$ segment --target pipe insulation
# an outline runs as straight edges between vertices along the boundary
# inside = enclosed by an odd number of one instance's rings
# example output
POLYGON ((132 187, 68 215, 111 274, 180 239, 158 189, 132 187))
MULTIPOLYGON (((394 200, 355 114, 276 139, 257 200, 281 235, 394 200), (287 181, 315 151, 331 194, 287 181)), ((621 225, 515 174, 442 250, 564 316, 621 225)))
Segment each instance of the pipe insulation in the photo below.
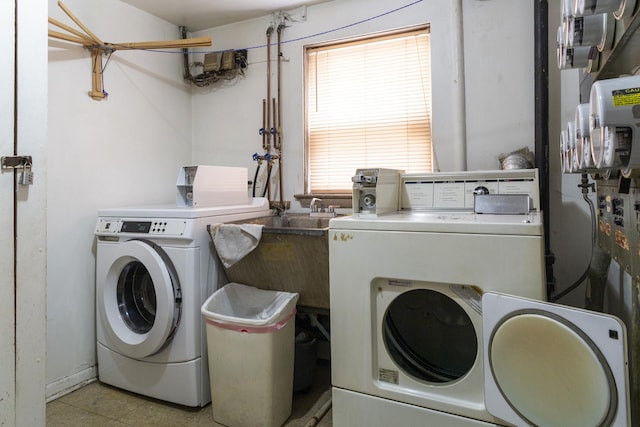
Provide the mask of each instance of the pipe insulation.
POLYGON ((452 16, 452 26, 455 30, 453 33, 454 82, 454 96, 453 127, 452 131, 453 141, 453 164, 454 170, 461 171, 467 171, 466 118, 465 68, 464 53, 463 8, 463 0, 456 0, 453 5, 452 16))

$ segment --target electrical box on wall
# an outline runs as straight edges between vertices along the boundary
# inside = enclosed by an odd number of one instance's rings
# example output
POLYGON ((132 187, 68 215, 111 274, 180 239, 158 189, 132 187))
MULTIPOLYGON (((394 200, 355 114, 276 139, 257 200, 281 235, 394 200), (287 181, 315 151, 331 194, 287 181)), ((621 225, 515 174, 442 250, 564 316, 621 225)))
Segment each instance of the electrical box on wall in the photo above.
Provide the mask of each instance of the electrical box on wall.
POLYGON ((625 182, 625 178, 598 181, 597 192, 597 220, 598 245, 613 258, 627 272, 636 280, 640 279, 640 188, 637 184, 626 181, 630 186, 621 190, 621 182, 625 182))
POLYGON ((212 52, 204 54, 203 73, 217 73, 223 71, 229 71, 237 69, 243 69, 247 67, 247 49, 235 51, 231 50, 220 52, 212 52))
POLYGON ((198 67, 202 67, 202 73, 193 76, 187 67, 184 78, 199 87, 205 87, 217 82, 225 80, 232 80, 243 75, 245 70, 248 66, 248 54, 246 49, 240 50, 230 50, 215 52, 211 52, 204 54, 203 61, 194 63, 193 66, 198 67))

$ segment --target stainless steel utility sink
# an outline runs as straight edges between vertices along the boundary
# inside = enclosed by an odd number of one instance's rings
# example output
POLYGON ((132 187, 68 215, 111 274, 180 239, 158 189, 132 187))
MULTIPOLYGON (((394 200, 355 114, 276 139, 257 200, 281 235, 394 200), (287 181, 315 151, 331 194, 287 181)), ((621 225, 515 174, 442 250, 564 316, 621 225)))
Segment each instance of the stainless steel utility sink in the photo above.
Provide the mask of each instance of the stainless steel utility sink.
POLYGON ((261 241, 256 248, 241 260, 225 270, 230 281, 257 287, 263 289, 296 292, 300 294, 298 305, 321 310, 329 310, 328 226, 330 218, 312 217, 307 214, 288 214, 284 216, 268 216, 239 221, 235 223, 264 224, 261 241))

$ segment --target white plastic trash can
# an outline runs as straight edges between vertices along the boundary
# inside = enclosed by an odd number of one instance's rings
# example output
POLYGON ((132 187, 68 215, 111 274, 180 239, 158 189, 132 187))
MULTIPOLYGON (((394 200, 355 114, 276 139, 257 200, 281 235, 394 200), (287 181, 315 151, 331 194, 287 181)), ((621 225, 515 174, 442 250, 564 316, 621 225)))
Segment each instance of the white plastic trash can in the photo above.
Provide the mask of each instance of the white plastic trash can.
POLYGON ((291 414, 293 385, 295 330, 295 309, 299 294, 260 289, 236 283, 229 283, 212 294, 203 305, 201 311, 206 321, 208 357, 213 417, 216 422, 230 427, 280 427, 291 414))

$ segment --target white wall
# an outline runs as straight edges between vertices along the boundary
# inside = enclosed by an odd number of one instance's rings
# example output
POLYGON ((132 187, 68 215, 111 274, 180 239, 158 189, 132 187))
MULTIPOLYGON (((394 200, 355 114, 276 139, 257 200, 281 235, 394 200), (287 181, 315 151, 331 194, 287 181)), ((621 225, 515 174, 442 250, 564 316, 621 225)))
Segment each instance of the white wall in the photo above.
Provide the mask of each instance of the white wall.
MULTIPOLYGON (((534 150, 534 37, 533 2, 463 0, 466 109, 467 165, 468 170, 499 169, 498 155, 524 147, 534 150)), ((455 170, 455 153, 453 148, 455 117, 455 90, 453 52, 455 33, 452 1, 442 0, 422 2, 381 18, 320 36, 283 44, 283 55, 288 61, 283 63, 284 186, 285 200, 293 200, 293 195, 304 191, 303 64, 303 49, 305 45, 429 22, 432 28, 433 130, 436 155, 441 170, 455 170)), ((258 134, 262 116, 261 103, 266 94, 266 65, 265 32, 272 18, 267 17, 207 30, 197 35, 212 35, 215 50, 260 46, 249 50, 249 65, 245 79, 210 90, 195 90, 193 98, 193 161, 206 163, 225 162, 254 169, 250 154, 261 151, 261 140, 258 134)), ((578 71, 558 71, 556 62, 555 37, 560 18, 560 0, 549 1, 549 85, 550 89, 549 140, 551 250, 555 256, 554 273, 557 291, 563 290, 581 275, 590 258, 590 222, 588 208, 577 186, 580 176, 560 174, 558 143, 560 127, 573 117, 578 100, 578 71)), ((373 3, 365 0, 338 0, 308 8, 306 22, 293 24, 285 30, 284 41, 294 40, 344 26, 405 5, 408 1, 400 0, 373 3)), ((583 287, 562 301, 582 307, 584 298, 583 287)), ((275 79, 275 63, 271 68, 273 83, 275 79)), ((292 209, 301 209, 298 203, 292 203, 292 209)))
MULTIPOLYGON (((86 95, 91 83, 91 63, 87 50, 54 41, 49 42, 49 91, 48 334, 48 393, 49 397, 95 375, 94 264, 95 246, 93 232, 97 208, 174 201, 175 181, 179 166, 186 164, 209 164, 247 167, 253 176, 252 153, 261 151, 262 101, 266 94, 265 32, 271 16, 214 28, 193 35, 212 35, 215 50, 250 48, 246 78, 205 89, 192 89, 182 83, 181 55, 134 52, 116 52, 105 70, 105 89, 110 93, 108 101, 95 102, 86 95)), ((533 3, 507 0, 463 0, 466 95, 467 166, 469 170, 498 169, 498 155, 526 146, 533 150, 534 127, 533 48, 534 42, 533 3)), ((435 149, 441 170, 455 169, 452 124, 455 116, 454 31, 453 3, 449 0, 428 0, 374 20, 323 35, 283 44, 283 115, 285 200, 292 200, 293 211, 301 208, 292 195, 303 192, 304 173, 303 108, 303 45, 430 22, 432 31, 433 127, 435 149)), ((551 235, 559 284, 580 275, 583 262, 585 213, 571 179, 560 176, 556 139, 562 122, 566 121, 571 107, 561 107, 559 78, 554 51, 550 52, 550 135, 550 160, 552 192, 551 235), (574 244, 568 238, 578 236, 574 244)), ((72 11, 104 40, 114 42, 178 38, 177 28, 115 0, 66 0, 72 11)), ((308 21, 294 24, 285 30, 284 41, 294 40, 345 26, 408 4, 408 0, 337 0, 308 8, 308 21)), ((69 22, 53 1, 49 0, 50 16, 69 22)), ((550 18, 550 48, 555 49, 555 29, 550 18)), ((559 10, 559 0, 553 0, 549 6, 550 14, 559 10)), ((272 67, 273 95, 275 96, 275 62, 272 67)), ((191 60, 201 60, 203 55, 193 55, 191 60)))
MULTIPOLYGON (((94 101, 87 94, 91 87, 91 61, 89 52, 75 45, 49 39, 48 205, 47 342, 47 396, 52 396, 96 375, 95 336, 95 239, 93 234, 98 208, 131 205, 175 202, 175 183, 180 166, 191 162, 191 117, 190 88, 182 80, 182 56, 178 54, 118 51, 114 53, 104 72, 104 87, 109 94, 108 101, 94 101)), ((104 41, 112 43, 172 39, 181 37, 176 27, 115 0, 66 0, 65 5, 92 31, 104 41)), ((75 27, 53 0, 49 0, 49 16, 75 27)))
MULTIPOLYGON (((557 66, 556 51, 556 30, 561 21, 560 14, 560 0, 549 1, 549 77, 550 108, 549 115, 550 143, 549 151, 551 232, 551 249, 556 258, 554 266, 554 273, 556 280, 556 289, 558 293, 574 283, 583 273, 590 261, 591 253, 591 219, 588 204, 584 201, 581 191, 577 186, 580 182, 580 174, 561 174, 559 145, 561 128, 566 128, 567 122, 574 120, 576 107, 579 103, 579 86, 580 76, 578 70, 559 70, 557 66)), ((558 302, 565 304, 584 307, 585 289, 584 284, 558 302)), ((591 199, 595 202, 595 195, 590 195, 591 199)))
POLYGON ((534 41, 533 2, 501 0, 484 1, 466 0, 464 4, 464 26, 466 93, 468 170, 499 169, 498 155, 526 147, 534 152, 534 41))
MULTIPOLYGON (((348 25, 392 10, 410 3, 405 0, 374 2, 363 0, 338 0, 307 8, 307 22, 293 24, 284 31, 282 106, 283 113, 284 189, 285 200, 293 200, 293 195, 304 191, 304 160, 303 49, 306 45, 426 23, 431 23, 433 99, 433 139, 440 170, 453 170, 455 163, 452 141, 455 116, 455 66, 452 54, 456 35, 453 3, 449 0, 425 1, 359 25, 348 25), (344 26, 350 27, 311 38, 306 37, 344 26)), ((465 0, 463 10, 467 105, 468 169, 498 169, 498 155, 526 146, 533 150, 533 6, 507 0, 484 2, 465 0)), ((193 98, 193 162, 212 163, 222 162, 256 169, 250 155, 261 150, 261 140, 258 131, 262 124, 262 99, 266 97, 266 47, 249 49, 249 66, 244 79, 209 90, 195 90, 193 98)), ((265 33, 272 17, 263 18, 206 30, 195 35, 212 35, 216 50, 262 46, 266 43, 265 33)), ((272 66, 272 96, 275 96, 275 62, 272 66)), ((292 203, 292 209, 300 208, 297 203, 292 203)), ((201 60, 201 55, 194 55, 194 59, 201 60)))

